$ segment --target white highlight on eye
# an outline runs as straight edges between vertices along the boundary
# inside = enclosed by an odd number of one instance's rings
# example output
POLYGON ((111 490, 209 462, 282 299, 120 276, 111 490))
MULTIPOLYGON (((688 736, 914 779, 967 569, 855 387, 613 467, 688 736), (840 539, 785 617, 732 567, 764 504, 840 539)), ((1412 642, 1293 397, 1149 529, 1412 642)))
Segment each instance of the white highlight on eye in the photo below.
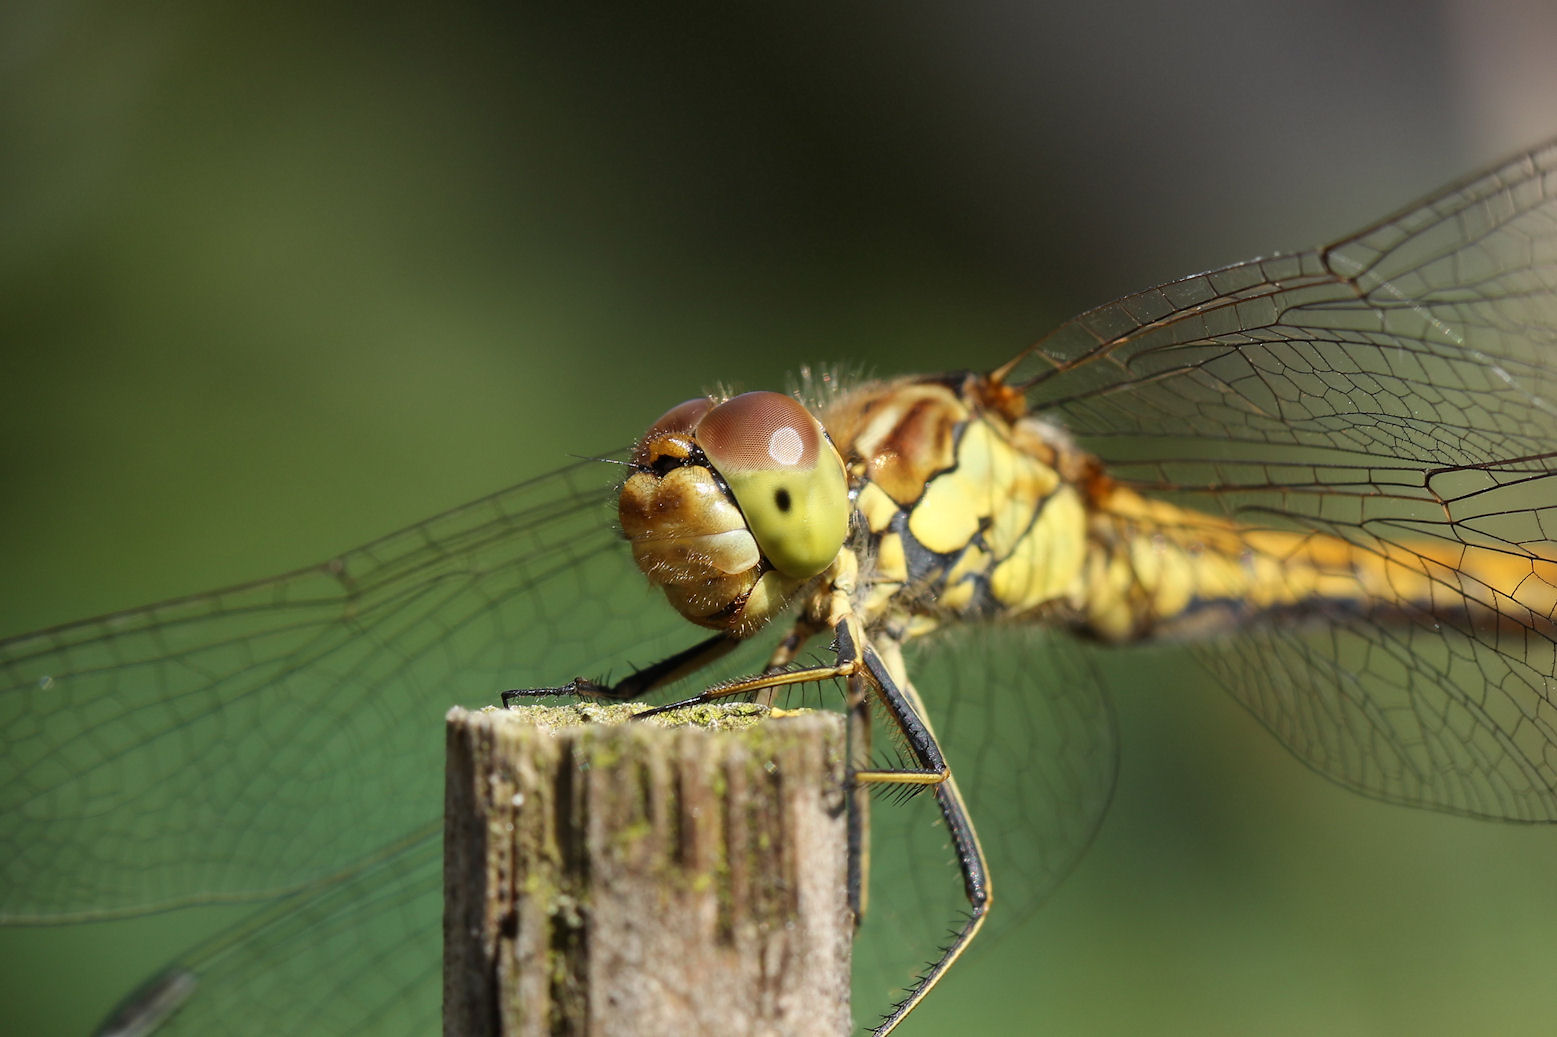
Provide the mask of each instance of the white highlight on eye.
POLYGON ((804 445, 800 433, 793 426, 783 426, 776 429, 771 433, 768 445, 769 455, 778 463, 787 466, 792 466, 800 460, 804 450, 804 445))

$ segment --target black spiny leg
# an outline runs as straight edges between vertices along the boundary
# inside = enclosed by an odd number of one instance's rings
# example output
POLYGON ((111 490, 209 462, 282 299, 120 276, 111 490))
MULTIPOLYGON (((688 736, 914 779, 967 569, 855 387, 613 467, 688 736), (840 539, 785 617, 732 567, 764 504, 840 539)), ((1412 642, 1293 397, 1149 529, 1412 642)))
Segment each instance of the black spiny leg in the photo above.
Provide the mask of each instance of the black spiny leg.
POLYGON ((591 679, 578 677, 559 687, 504 690, 500 699, 505 707, 517 700, 532 698, 575 697, 624 701, 640 697, 656 688, 699 670, 715 661, 739 646, 740 640, 724 635, 717 635, 634 672, 612 685, 603 685, 591 679))
MULTIPOLYGON (((872 1032, 880 1036, 889 1032, 923 999, 961 955, 982 926, 992 899, 986 861, 967 809, 932 731, 915 708, 917 694, 905 694, 878 653, 868 643, 859 657, 864 661, 859 673, 886 708, 918 767, 893 770, 884 769, 855 772, 852 779, 859 784, 933 785, 936 800, 954 844, 969 906, 968 916, 955 930, 938 958, 918 978, 906 994, 872 1032)), ((845 651, 853 651, 853 637, 844 623, 839 625, 840 662, 845 651)))

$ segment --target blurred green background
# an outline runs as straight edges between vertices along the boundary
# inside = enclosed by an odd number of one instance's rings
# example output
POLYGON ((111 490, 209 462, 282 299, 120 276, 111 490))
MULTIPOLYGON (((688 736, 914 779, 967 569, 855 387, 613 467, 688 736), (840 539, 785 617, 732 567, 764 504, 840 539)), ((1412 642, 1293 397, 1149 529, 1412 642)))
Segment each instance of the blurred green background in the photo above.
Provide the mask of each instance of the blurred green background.
MULTIPOLYGON (((1336 236, 1557 127, 1551 16, 1528 5, 1485 3, 880 4, 482 6, 20 2, 0 13, 0 635, 293 568, 581 455, 619 446, 669 404, 715 385, 780 388, 798 363, 838 363, 879 373, 996 363, 1074 310, 1175 275, 1336 236)), ((1033 922, 956 971, 903 1032, 1380 1034, 1549 1033, 1556 1014, 1557 832, 1468 822, 1371 804, 1312 777, 1216 689, 1162 679, 1171 657, 1148 656, 1149 682, 1118 688, 1124 760, 1116 804, 1090 857, 1033 922)), ((0 932, 0 1031, 80 1034, 135 981, 182 946, 177 916, 128 925, 0 932)))

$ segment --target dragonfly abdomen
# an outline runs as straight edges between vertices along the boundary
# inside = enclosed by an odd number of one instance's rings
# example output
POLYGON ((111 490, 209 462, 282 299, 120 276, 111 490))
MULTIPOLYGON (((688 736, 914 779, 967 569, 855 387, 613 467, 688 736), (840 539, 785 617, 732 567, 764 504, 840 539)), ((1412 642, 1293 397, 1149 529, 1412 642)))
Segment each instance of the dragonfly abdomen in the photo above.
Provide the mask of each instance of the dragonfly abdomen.
POLYGON ((1516 546, 1498 549, 1436 539, 1354 541, 1324 532, 1256 528, 1117 489, 1093 519, 1094 548, 1087 556, 1083 627, 1106 640, 1201 636, 1256 623, 1365 618, 1372 622, 1433 622, 1464 630, 1499 625, 1552 630, 1557 602, 1557 561, 1516 546))

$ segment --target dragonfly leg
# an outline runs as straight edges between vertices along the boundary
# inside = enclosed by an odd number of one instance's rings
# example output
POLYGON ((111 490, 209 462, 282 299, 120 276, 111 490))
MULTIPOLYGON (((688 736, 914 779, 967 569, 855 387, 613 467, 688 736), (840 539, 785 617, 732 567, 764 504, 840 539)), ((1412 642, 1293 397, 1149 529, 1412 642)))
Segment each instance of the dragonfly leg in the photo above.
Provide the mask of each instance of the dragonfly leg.
POLYGON ((939 957, 922 971, 905 994, 871 1032, 878 1037, 883 1037, 896 1027, 924 998, 961 956, 982 927, 992 901, 991 888, 985 860, 978 838, 954 778, 948 775, 945 781, 935 786, 935 796, 953 843, 960 865, 969 906, 968 915, 953 928, 950 939, 941 949, 939 957))
MULTIPOLYGON (((886 708, 916 764, 913 768, 861 770, 850 776, 858 785, 893 784, 922 787, 932 785, 938 806, 951 837, 959 863, 969 909, 936 960, 926 968, 873 1032, 879 1037, 891 1031, 923 999, 963 953, 982 926, 991 902, 991 888, 985 856, 957 784, 923 713, 917 692, 907 678, 896 643, 883 644, 886 659, 868 644, 864 646, 859 676, 886 708)), ((839 624, 840 663, 852 649, 854 630, 839 624)), ((857 895, 862 906, 865 899, 863 890, 857 895)))
POLYGON ((701 669, 736 648, 740 641, 721 633, 648 666, 636 670, 621 680, 608 685, 583 677, 576 678, 561 686, 542 688, 505 690, 500 695, 505 708, 517 700, 536 698, 575 697, 624 701, 640 697, 656 688, 701 669))
POLYGON ((811 666, 788 670, 772 670, 746 677, 725 681, 705 689, 696 695, 638 713, 635 717, 647 717, 732 696, 759 693, 797 684, 813 683, 850 677, 858 664, 840 662, 835 665, 811 666))

